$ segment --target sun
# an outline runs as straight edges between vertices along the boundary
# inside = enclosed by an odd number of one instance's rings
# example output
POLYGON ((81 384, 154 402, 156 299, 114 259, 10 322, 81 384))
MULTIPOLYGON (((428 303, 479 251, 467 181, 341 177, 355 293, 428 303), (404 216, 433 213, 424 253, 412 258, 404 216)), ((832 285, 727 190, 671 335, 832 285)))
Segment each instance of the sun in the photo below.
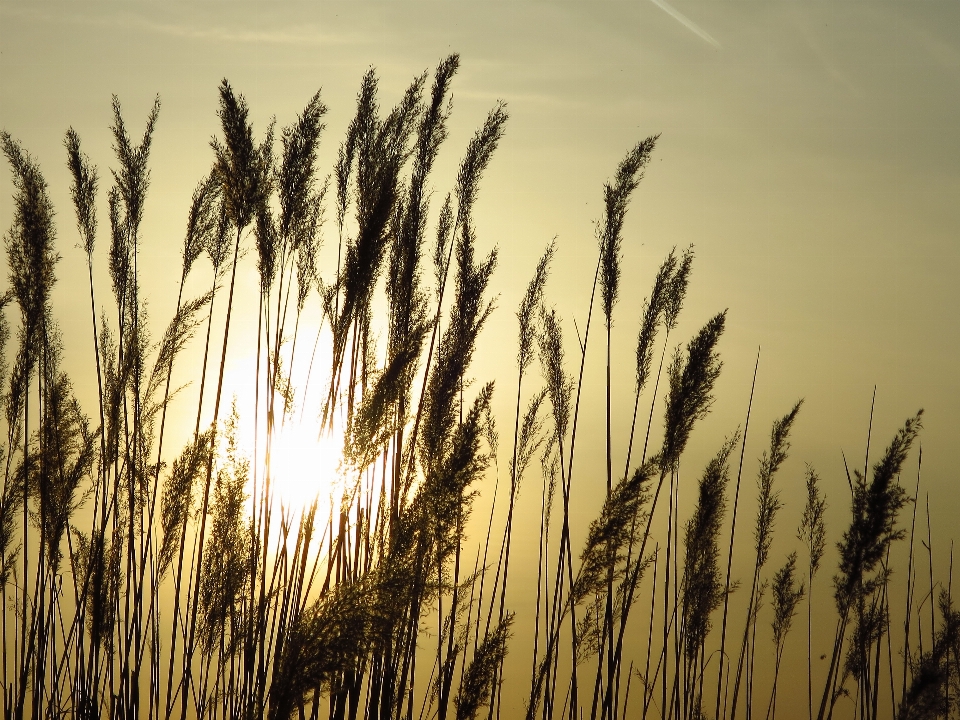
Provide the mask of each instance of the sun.
MULTIPOLYGON (((248 492, 259 500, 265 477, 269 475, 269 491, 275 508, 296 514, 307 509, 316 499, 321 516, 328 511, 332 496, 342 487, 344 432, 339 418, 335 417, 332 428, 328 425, 321 431, 320 417, 298 408, 314 407, 324 400, 327 390, 319 383, 306 394, 308 384, 307 363, 302 363, 303 367, 293 382, 304 388, 297 396, 294 406, 298 409, 281 415, 270 434, 268 460, 267 455, 267 411, 265 402, 258 403, 253 384, 249 383, 249 374, 256 365, 255 355, 249 351, 225 372, 225 385, 233 396, 235 405, 239 408, 238 439, 244 455, 256 466, 248 492)), ((322 366, 330 363, 325 344, 319 343, 315 364, 322 366)))
POLYGON ((341 472, 342 440, 335 431, 321 432, 316 423, 286 423, 276 435, 272 445, 270 460, 271 491, 275 499, 286 509, 299 510, 306 508, 316 499, 323 505, 336 484, 341 472))

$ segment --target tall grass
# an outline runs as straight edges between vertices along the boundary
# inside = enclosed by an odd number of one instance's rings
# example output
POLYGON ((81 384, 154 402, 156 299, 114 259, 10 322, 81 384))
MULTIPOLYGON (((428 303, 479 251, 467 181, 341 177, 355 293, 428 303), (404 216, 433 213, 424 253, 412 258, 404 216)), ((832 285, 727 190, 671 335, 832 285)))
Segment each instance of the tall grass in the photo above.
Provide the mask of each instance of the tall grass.
POLYGON ((895 683, 889 580, 891 547, 906 537, 899 516, 911 499, 898 481, 920 429, 921 414, 907 420, 877 463, 849 472, 850 522, 837 541, 839 565, 833 580, 835 635, 825 674, 813 670, 813 626, 828 620, 812 596, 827 544, 821 480, 810 468, 799 538, 806 556, 791 552, 771 576, 768 569, 782 486, 797 476, 786 457, 800 402, 773 424, 769 448, 759 459, 752 567, 739 626, 729 598, 738 586, 732 563, 749 424, 732 429, 693 487, 681 471, 691 436, 713 405, 728 311, 717 313, 684 345, 673 338, 694 267, 692 247, 663 259, 639 318, 633 387, 616 387, 614 346, 628 209, 660 136, 631 147, 603 189, 595 274, 582 335, 571 353, 547 282, 559 246, 547 244, 519 305, 507 486, 499 495, 494 382, 474 382, 472 363, 484 328, 497 318, 491 284, 501 253, 480 253, 475 209, 485 172, 507 127, 507 107, 496 103, 466 147, 454 186, 437 209, 431 171, 447 139, 457 55, 414 79, 393 109, 381 109, 377 73, 365 74, 331 175, 318 168, 326 107, 317 92, 287 127, 254 129, 246 99, 225 79, 219 88, 220 135, 211 142, 211 170, 199 180, 187 210, 176 308, 159 339, 152 338, 142 287, 142 225, 150 183, 150 149, 161 118, 158 99, 135 141, 118 99, 113 99, 113 169, 102 177, 72 128, 65 138, 76 226, 87 267, 92 358, 99 402, 91 420, 74 396, 51 298, 59 259, 54 209, 39 164, 12 136, 0 135, 14 182, 14 214, 5 237, 9 288, 0 301, 0 345, 13 339, 12 364, 0 376, 6 433, 0 494, 0 578, 4 718, 487 718, 515 713, 504 682, 530 663, 526 718, 774 718, 793 618, 807 595, 807 712, 830 719, 844 696, 852 698, 855 716, 914 718, 946 717, 960 713, 960 620, 948 588, 940 593, 938 626, 928 524, 929 606, 912 652, 915 576, 912 530, 901 680, 895 683), (278 438, 297 421, 291 368, 304 364, 301 319, 310 301, 322 308, 324 326, 312 344, 308 383, 320 341, 330 343, 321 401, 308 409, 342 446, 338 481, 307 475, 298 481, 331 488, 328 505, 289 506, 276 491, 278 438), (602 508, 580 538, 572 507, 593 489, 577 454, 595 301, 603 314, 605 416, 602 508), (519 492, 539 465, 542 474, 535 604, 515 598, 519 492), (234 310, 248 293, 258 293, 252 411, 225 402, 225 369, 237 346, 234 310), (185 347, 203 342, 195 389, 171 384, 185 347), (174 400, 194 419, 193 434, 179 450, 166 443, 174 400), (238 266, 247 253, 254 255, 260 284, 253 290, 238 282, 238 266), (104 177, 109 215, 105 254, 97 217, 104 177), (613 397, 626 391, 634 397, 631 417, 616 418, 613 397), (210 263, 199 297, 187 296, 205 256, 210 263), (321 262, 321 243, 336 235, 336 263, 321 262), (95 283, 101 254, 107 255, 109 294, 95 283), (253 425, 252 458, 240 443, 242 425, 253 425), (532 647, 516 648, 515 628, 531 635, 532 647), (617 457, 613 437, 630 436, 624 457, 617 457), (769 620, 773 650, 756 640, 769 620), (680 511, 687 492, 697 500, 689 518, 680 511), (740 457, 732 503, 729 494, 735 452, 740 457), (471 523, 481 497, 490 515, 471 523), (331 197, 337 222, 324 223, 331 197), (631 612, 646 597, 649 611, 631 612))

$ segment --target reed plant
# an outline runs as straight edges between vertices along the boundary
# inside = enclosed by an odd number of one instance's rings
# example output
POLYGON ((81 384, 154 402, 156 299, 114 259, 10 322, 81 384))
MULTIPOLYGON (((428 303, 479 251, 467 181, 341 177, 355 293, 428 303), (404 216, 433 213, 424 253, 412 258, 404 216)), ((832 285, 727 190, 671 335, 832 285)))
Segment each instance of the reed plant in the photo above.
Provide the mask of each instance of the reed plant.
POLYGON ((852 697, 856 718, 879 718, 882 694, 897 719, 951 717, 960 714, 960 619, 947 589, 935 609, 931 533, 928 527, 929 613, 912 641, 916 579, 911 530, 901 683, 895 688, 890 591, 890 547, 907 536, 899 516, 911 499, 898 482, 922 419, 909 418, 874 467, 849 471, 850 523, 837 542, 838 569, 833 580, 836 630, 826 673, 815 672, 813 582, 828 548, 821 478, 809 468, 799 539, 806 557, 791 551, 772 577, 767 574, 783 484, 798 481, 786 455, 800 402, 773 424, 769 448, 759 459, 752 567, 743 604, 734 605, 733 554, 754 387, 744 429, 734 428, 690 489, 683 472, 691 437, 713 406, 728 311, 710 316, 685 344, 674 339, 695 263, 692 246, 664 257, 637 319, 624 318, 621 303, 628 210, 656 148, 658 134, 631 147, 603 187, 595 272, 578 344, 568 348, 564 318, 550 302, 549 273, 563 247, 547 243, 519 304, 505 491, 500 488, 494 381, 477 381, 473 363, 483 331, 498 317, 491 283, 504 250, 482 251, 476 211, 483 177, 507 127, 507 106, 496 103, 468 143, 450 191, 434 204, 433 167, 448 138, 457 55, 412 80, 394 108, 382 109, 376 71, 363 75, 353 115, 329 175, 319 168, 327 108, 317 91, 287 126, 255 129, 247 100, 226 79, 218 88, 220 130, 186 212, 176 309, 155 339, 142 286, 152 140, 161 123, 158 99, 135 140, 118 98, 112 104, 113 169, 102 175, 71 128, 64 141, 76 227, 87 275, 97 408, 82 408, 68 375, 52 297, 59 260, 54 207, 39 163, 7 132, 0 139, 13 178, 14 208, 5 242, 9 288, 0 298, 0 348, 12 342, 10 367, 0 363, 5 438, 0 496, 3 708, 4 718, 379 719, 512 717, 578 719, 775 717, 788 634, 801 600, 807 596, 807 696, 812 719, 814 685, 823 683, 818 719, 832 718, 841 698, 852 697), (322 435, 342 443, 335 478, 301 470, 317 496, 301 508, 279 495, 281 438, 308 413, 318 418, 322 435), (595 303, 604 316, 603 467, 587 468, 577 454, 589 369, 595 303), (521 489, 540 485, 535 603, 518 597, 516 543, 522 531, 521 489), (306 373, 309 386, 321 341, 328 346, 318 402, 293 386, 293 369, 306 363, 302 340, 311 306, 322 314, 306 373), (253 346, 252 408, 229 400, 225 369, 243 341, 253 346), (619 388, 613 334, 635 319, 638 329, 631 387, 619 388), (237 338, 235 315, 241 299, 255 292, 257 339, 237 338), (572 508, 602 486, 600 509, 582 532, 572 508), (202 344, 195 386, 176 387, 176 369, 202 344), (171 448, 173 417, 194 423, 183 448, 171 448), (773 645, 771 678, 758 667, 767 620, 773 645), (256 261, 256 289, 237 281, 246 255, 256 261), (632 397, 632 414, 616 417, 614 397, 632 397), (108 216, 105 251, 97 211, 105 197, 108 216), (881 693, 881 656, 887 657, 890 688, 881 693), (110 292, 96 283, 104 255, 110 292), (696 498, 689 516, 681 500, 696 498))

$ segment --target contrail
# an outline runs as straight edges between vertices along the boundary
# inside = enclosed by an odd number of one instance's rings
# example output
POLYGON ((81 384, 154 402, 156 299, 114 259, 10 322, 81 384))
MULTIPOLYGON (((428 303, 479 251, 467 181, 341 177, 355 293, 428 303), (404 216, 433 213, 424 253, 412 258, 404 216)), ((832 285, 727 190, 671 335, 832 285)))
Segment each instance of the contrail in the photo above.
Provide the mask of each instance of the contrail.
POLYGON ((671 16, 702 39, 718 49, 722 48, 719 42, 683 14, 663 0, 649 0, 654 4, 660 8, 671 16))

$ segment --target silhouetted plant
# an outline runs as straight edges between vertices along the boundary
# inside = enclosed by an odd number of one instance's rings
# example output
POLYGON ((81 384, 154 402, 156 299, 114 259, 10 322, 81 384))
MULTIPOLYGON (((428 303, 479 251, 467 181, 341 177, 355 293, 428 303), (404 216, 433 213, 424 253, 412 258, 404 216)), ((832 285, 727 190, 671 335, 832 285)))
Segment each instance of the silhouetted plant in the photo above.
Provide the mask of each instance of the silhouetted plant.
POLYGON ((478 648, 468 668, 459 694, 455 700, 457 711, 457 720, 471 720, 475 718, 481 705, 489 695, 497 668, 502 664, 514 616, 509 612, 489 636, 487 636, 478 648))
POLYGON ((726 506, 725 493, 729 478, 729 455, 740 437, 736 434, 725 442, 718 453, 707 466, 700 481, 696 508, 685 529, 685 545, 683 570, 682 610, 681 617, 683 630, 685 671, 683 685, 685 700, 684 704, 694 716, 699 713, 702 701, 702 663, 705 659, 705 644, 711 628, 711 614, 721 605, 724 590, 719 564, 719 535, 726 506))
POLYGON ((838 613, 837 630, 818 717, 829 717, 843 688, 842 678, 838 678, 843 644, 852 612, 859 628, 851 647, 847 668, 854 666, 864 673, 868 645, 883 626, 872 613, 865 616, 867 599, 885 583, 886 569, 877 570, 891 544, 904 536, 904 531, 895 527, 899 512, 907 501, 906 493, 895 480, 921 427, 922 409, 900 429, 881 459, 873 466, 873 477, 870 482, 856 469, 851 480, 852 494, 852 516, 850 526, 843 534, 838 546, 840 558, 838 574, 834 578, 834 595, 838 613))
POLYGON ((760 469, 758 477, 758 508, 754 534, 755 561, 750 595, 747 606, 747 614, 731 702, 731 717, 735 718, 741 682, 745 668, 747 672, 746 693, 752 694, 753 660, 755 656, 755 646, 751 639, 751 628, 755 626, 758 609, 755 605, 761 582, 761 572, 768 559, 776 515, 782 506, 779 497, 780 493, 772 487, 775 476, 785 460, 790 447, 789 435, 802 403, 802 399, 785 415, 774 423, 771 431, 769 451, 764 452, 760 462, 760 469))
POLYGON ((826 531, 824 517, 827 505, 819 485, 820 479, 812 467, 808 466, 806 479, 807 499, 797 537, 805 546, 808 553, 807 592, 807 670, 808 692, 808 715, 812 719, 812 608, 813 580, 819 568, 826 546, 826 531))
MULTIPOLYGON (((526 717, 585 717, 581 679, 592 673, 591 719, 609 720, 654 714, 699 720, 714 698, 717 718, 735 717, 741 690, 748 718, 758 706, 757 636, 769 589, 775 663, 766 716, 774 717, 785 641, 804 591, 794 551, 771 579, 764 577, 781 502, 774 479, 785 461, 798 404, 774 425, 769 449, 760 459, 753 569, 736 674, 726 650, 737 507, 749 421, 723 443, 700 477, 694 511, 684 517, 681 466, 695 427, 710 411, 722 365, 717 348, 728 318, 720 311, 669 358, 692 271, 693 247, 664 257, 638 316, 629 434, 613 412, 619 388, 611 335, 621 319, 628 208, 660 135, 630 147, 603 189, 595 274, 570 373, 561 316, 551 305, 546 281, 560 246, 547 244, 517 309, 516 389, 506 491, 499 493, 498 433, 493 381, 474 382, 473 358, 496 306, 491 284, 502 250, 481 248, 477 206, 482 179, 507 125, 506 107, 496 102, 470 140, 443 204, 431 207, 433 169, 448 132, 457 54, 412 81, 393 109, 381 111, 376 71, 366 72, 330 176, 319 168, 326 107, 315 92, 291 124, 255 135, 247 100, 225 79, 218 88, 220 134, 211 143, 212 167, 198 182, 187 207, 176 307, 155 341, 142 287, 150 156, 160 105, 154 102, 140 137, 134 140, 115 97, 110 130, 116 162, 105 195, 109 238, 97 251, 99 174, 72 128, 63 138, 80 251, 86 258, 99 408, 90 421, 75 397, 51 301, 58 259, 53 205, 39 165, 10 135, 0 133, 0 145, 13 171, 13 217, 5 238, 10 289, 0 297, 0 349, 16 334, 10 369, 0 362, 6 444, 0 448, 0 585, 4 717, 101 717, 380 720, 499 717, 515 710, 503 696, 516 674, 508 651, 515 615, 517 528, 525 521, 519 493, 533 464, 541 464, 537 583, 526 717), (317 489, 317 500, 299 509, 276 493, 278 441, 298 402, 320 418, 323 433, 343 435, 342 457, 333 483, 305 467, 297 481, 317 489), (251 292, 236 276, 247 254, 259 273, 252 419, 237 410, 220 417, 235 301, 251 292), (587 358, 595 300, 603 313, 605 336, 605 449, 603 470, 575 462, 581 403, 591 391, 587 358), (298 344, 314 300, 321 318, 306 376, 308 386, 321 339, 331 354, 319 404, 293 386, 298 344), (205 322, 198 388, 173 386, 174 372, 205 322), (742 437, 725 578, 719 564, 733 452, 742 437), (174 402, 195 413, 193 432, 177 450, 168 448, 174 402), (604 476, 602 507, 583 532, 576 508, 604 476), (336 205, 337 265, 321 256, 329 198, 336 205), (98 311, 96 262, 105 261, 114 307, 98 311), (489 498, 483 539, 469 537, 480 494, 489 498), (650 403, 642 450, 635 440, 642 393, 650 403), (633 606, 649 590, 649 619, 631 622, 633 606), (626 633, 648 637, 642 669, 626 633), (215 391, 207 385, 211 346, 219 351, 215 391), (245 422, 253 426, 252 458, 238 440, 245 422), (19 317, 11 327, 1 313, 15 302, 19 317), (705 680, 714 658, 719 664, 716 687, 705 680), (628 439, 623 458, 615 454, 617 432, 628 439), (226 306, 213 313, 229 272, 226 306), (628 705, 635 678, 643 696, 628 705), (662 439, 653 421, 662 402, 662 439), (186 295, 196 281, 207 291, 186 295)), ((921 424, 919 414, 905 424, 872 473, 852 471, 852 521, 838 545, 840 566, 834 581, 837 629, 819 715, 824 720, 855 679, 858 717, 878 717, 881 652, 886 652, 894 696, 888 556, 907 497, 896 480, 921 424)), ((911 547, 900 718, 949 716, 956 709, 960 624, 948 591, 940 599, 941 628, 934 633, 932 551, 928 524, 931 647, 912 653, 909 635, 915 581, 911 547)), ((807 552, 807 589, 825 558, 824 500, 818 475, 807 469, 807 501, 798 535, 807 552)), ((812 718, 812 602, 808 594, 808 706, 812 718)))
POLYGON ((930 718, 949 717, 951 713, 950 687, 951 679, 956 675, 956 669, 950 665, 955 660, 960 649, 960 615, 951 605, 947 591, 940 591, 939 604, 942 618, 941 625, 934 638, 931 650, 916 659, 910 686, 905 691, 904 696, 897 713, 897 717, 903 720, 918 720, 930 718))
POLYGON ((796 553, 791 553, 786 562, 775 574, 772 583, 772 587, 774 618, 772 623, 773 637, 775 649, 775 663, 773 687, 766 717, 775 718, 779 672, 787 634, 791 628, 797 605, 802 599, 805 593, 803 582, 796 579, 796 553))

